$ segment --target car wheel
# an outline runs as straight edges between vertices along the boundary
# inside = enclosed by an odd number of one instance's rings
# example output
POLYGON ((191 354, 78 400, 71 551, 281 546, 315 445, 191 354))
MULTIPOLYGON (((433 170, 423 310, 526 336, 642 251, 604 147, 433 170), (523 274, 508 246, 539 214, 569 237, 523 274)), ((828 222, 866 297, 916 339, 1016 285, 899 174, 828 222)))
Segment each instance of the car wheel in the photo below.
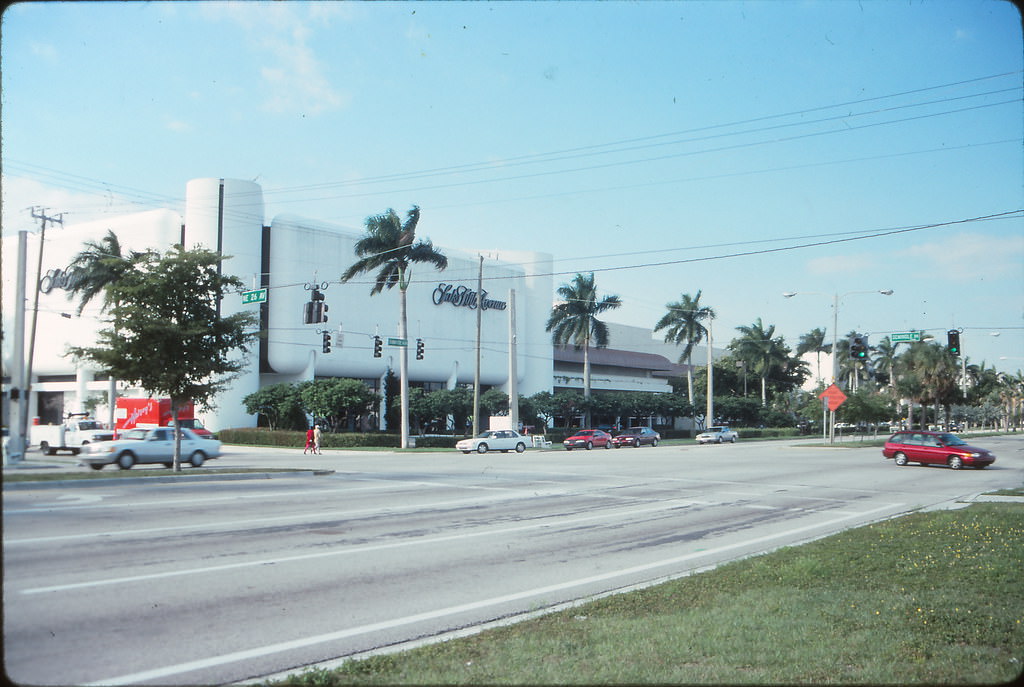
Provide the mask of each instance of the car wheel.
POLYGON ((88 463, 89 467, 94 470, 101 470, 104 466, 104 464, 88 463))
POLYGON ((48 455, 56 455, 56 450, 51 448, 48 442, 42 441, 44 442, 40 442, 40 450, 43 454, 48 455))
POLYGON ((604 448, 607 449, 611 449, 612 447, 611 442, 606 442, 604 448))
POLYGON ((118 467, 123 470, 131 469, 135 462, 135 455, 130 451, 124 451, 118 456, 117 461, 118 467))
POLYGON ((948 459, 948 465, 951 469, 958 470, 963 467, 963 459, 959 456, 950 456, 948 459))
POLYGON ((521 442, 517 443, 517 444, 515 449, 517 453, 523 453, 526 449, 526 447, 524 443, 521 442))
POLYGON ((470 452, 469 450, 466 450, 462 451, 463 453, 468 455, 470 452))
POLYGON ((193 467, 197 468, 202 466, 205 460, 205 455, 202 451, 198 450, 191 454, 190 458, 190 462, 193 467))
POLYGON ((639 438, 635 438, 633 444, 635 448, 639 448, 640 446, 640 442, 639 438))
POLYGON ((904 466, 908 464, 908 461, 906 455, 902 453, 896 453, 894 457, 895 464, 899 466, 904 466))
POLYGON ((653 439, 652 442, 652 447, 656 447, 658 445, 659 441, 658 439, 653 439))
POLYGON ((720 435, 716 440, 716 443, 720 444, 722 443, 722 439, 720 435))
POLYGON ((481 443, 477 446, 476 450, 479 454, 483 454, 487 452, 488 451, 488 447, 486 443, 481 443))
POLYGON ((736 443, 737 439, 736 437, 732 437, 731 439, 731 443, 736 443))
POLYGON ((587 442, 585 447, 587 451, 592 450, 593 446, 591 442, 587 442))

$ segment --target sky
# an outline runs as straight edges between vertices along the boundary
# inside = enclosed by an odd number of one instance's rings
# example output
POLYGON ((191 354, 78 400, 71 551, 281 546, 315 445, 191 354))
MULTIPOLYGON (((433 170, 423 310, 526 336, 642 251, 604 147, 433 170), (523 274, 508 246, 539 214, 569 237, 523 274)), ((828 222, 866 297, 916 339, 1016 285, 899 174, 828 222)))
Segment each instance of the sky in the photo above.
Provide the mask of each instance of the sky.
POLYGON ((624 305, 605 316, 611 322, 650 328, 684 292, 715 309, 714 344, 722 346, 759 318, 792 346, 816 326, 833 334, 833 303, 838 302, 838 333, 866 332, 872 344, 892 333, 923 329, 941 342, 956 327, 967 360, 1012 373, 1024 369, 1024 54, 1020 16, 1012 3, 987 0, 900 2, 885 0, 720 0, 713 2, 243 2, 29 2, 6 7, 0 26, 3 234, 39 229, 28 208, 42 206, 69 224, 164 207, 183 212, 186 181, 201 177, 251 179, 263 186, 266 224, 278 214, 296 214, 361 230, 368 215, 422 208, 417 234, 444 249, 537 250, 554 255, 554 287, 592 270, 601 295, 618 295, 624 305))

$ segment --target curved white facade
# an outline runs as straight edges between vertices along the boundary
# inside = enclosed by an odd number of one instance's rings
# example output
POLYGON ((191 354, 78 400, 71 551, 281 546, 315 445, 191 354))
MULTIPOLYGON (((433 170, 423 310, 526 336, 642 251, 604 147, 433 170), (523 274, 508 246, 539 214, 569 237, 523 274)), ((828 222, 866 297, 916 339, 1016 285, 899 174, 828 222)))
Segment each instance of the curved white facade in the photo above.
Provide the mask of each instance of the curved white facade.
MULTIPOLYGON (((247 287, 269 289, 265 304, 242 305, 240 296, 232 295, 222 301, 223 314, 247 308, 261 313, 265 337, 249 357, 244 373, 216 400, 217 410, 199 417, 213 430, 256 425, 256 417, 245 413, 241 399, 266 384, 334 376, 359 378, 376 383, 391 370, 398 374, 398 349, 386 342, 398 334, 399 301, 397 288, 371 297, 372 273, 341 284, 338 278, 357 259, 352 248, 363 231, 290 215, 278 216, 266 225, 261 186, 247 181, 211 178, 188 181, 184 218, 170 210, 159 210, 47 231, 42 272, 51 276, 45 293, 41 293, 32 390, 62 398, 63 413, 78 411, 87 394, 106 391, 106 382, 92 380, 96 372, 81 367, 63 354, 67 345, 93 345, 100 323, 100 299, 71 320, 60 313, 73 314, 78 306, 59 285, 59 277, 87 241, 100 241, 109 229, 117 235, 124 251, 152 248, 165 250, 177 242, 221 251, 231 258, 223 262, 223 272, 239 277, 247 287), (306 284, 326 284, 327 323, 303 324, 303 307, 310 297, 306 284), (385 340, 382 358, 372 357, 374 334, 385 340), (331 332, 332 352, 322 353, 323 330, 331 332), (340 325, 342 344, 336 343, 340 325)), ((436 246, 449 259, 449 267, 441 273, 430 265, 414 265, 408 295, 409 382, 449 386, 474 381, 479 257, 483 255, 483 286, 485 307, 481 314, 481 384, 508 390, 510 333, 509 293, 515 289, 517 393, 527 395, 552 388, 551 336, 543 329, 552 304, 551 255, 518 251, 465 251, 436 246), (425 359, 416 360, 416 339, 424 340, 425 359)), ((18 237, 5 237, 3 251, 4 332, 12 332, 18 237)), ((26 322, 30 321, 38 236, 29 236, 26 322)), ((5 378, 14 367, 9 336, 4 339, 3 357, 5 378)), ((37 394, 33 394, 29 415, 38 417, 37 394)), ((143 395, 139 389, 120 389, 122 395, 143 395)))

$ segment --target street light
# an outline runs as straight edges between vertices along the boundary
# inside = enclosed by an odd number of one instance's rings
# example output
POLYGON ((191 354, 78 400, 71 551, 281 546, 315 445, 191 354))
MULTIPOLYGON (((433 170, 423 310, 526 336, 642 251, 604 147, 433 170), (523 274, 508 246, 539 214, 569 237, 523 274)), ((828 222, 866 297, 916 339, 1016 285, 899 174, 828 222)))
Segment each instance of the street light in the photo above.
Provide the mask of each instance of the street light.
MULTIPOLYGON (((836 353, 838 329, 838 313, 839 301, 847 296, 857 294, 869 294, 876 293, 887 296, 892 296, 894 292, 891 288, 882 290, 864 291, 855 291, 842 294, 836 293, 833 296, 833 330, 832 353, 832 382, 835 383, 838 377, 838 359, 836 353)), ((781 295, 787 298, 791 298, 797 295, 828 295, 821 292, 786 292, 781 295)))
MULTIPOLYGON (((837 346, 838 324, 838 311, 840 299, 849 295, 860 294, 867 294, 876 293, 887 296, 891 296, 894 292, 891 288, 882 290, 864 291, 856 291, 839 294, 837 291, 833 296, 833 336, 831 356, 832 358, 832 384, 836 383, 838 376, 838 357, 836 352, 837 346)), ((787 298, 791 298, 797 295, 828 295, 820 292, 786 292, 781 295, 787 298)), ((834 411, 830 413, 830 434, 829 438, 830 444, 834 442, 835 415, 834 411)))

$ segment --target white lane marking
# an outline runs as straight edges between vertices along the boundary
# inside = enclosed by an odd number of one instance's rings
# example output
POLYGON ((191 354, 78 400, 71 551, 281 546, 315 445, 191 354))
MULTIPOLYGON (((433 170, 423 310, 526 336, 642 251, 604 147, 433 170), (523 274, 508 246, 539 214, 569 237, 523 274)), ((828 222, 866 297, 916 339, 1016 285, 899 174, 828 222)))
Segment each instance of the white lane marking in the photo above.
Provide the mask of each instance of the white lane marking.
POLYGON ((560 529, 581 523, 604 519, 626 517, 648 513, 676 509, 692 505, 690 500, 679 500, 642 508, 608 511, 597 514, 568 518, 560 515, 548 516, 542 521, 498 529, 486 529, 476 532, 465 532, 428 538, 424 537, 381 544, 369 544, 336 550, 264 559, 139 575, 25 589, 20 594, 30 595, 129 583, 189 575, 218 572, 235 569, 343 556, 410 546, 431 545, 446 542, 485 536, 489 537, 547 528, 560 529))
POLYGON ((690 553, 658 561, 492 598, 342 630, 287 641, 134 673, 87 683, 87 687, 102 686, 131 685, 189 672, 228 664, 347 638, 465 612, 525 599, 624 576, 644 572, 669 565, 674 565, 698 558, 712 556, 742 547, 754 546, 784 537, 789 537, 820 528, 827 528, 855 517, 866 517, 904 504, 889 504, 875 509, 756 538, 745 541, 690 553))

